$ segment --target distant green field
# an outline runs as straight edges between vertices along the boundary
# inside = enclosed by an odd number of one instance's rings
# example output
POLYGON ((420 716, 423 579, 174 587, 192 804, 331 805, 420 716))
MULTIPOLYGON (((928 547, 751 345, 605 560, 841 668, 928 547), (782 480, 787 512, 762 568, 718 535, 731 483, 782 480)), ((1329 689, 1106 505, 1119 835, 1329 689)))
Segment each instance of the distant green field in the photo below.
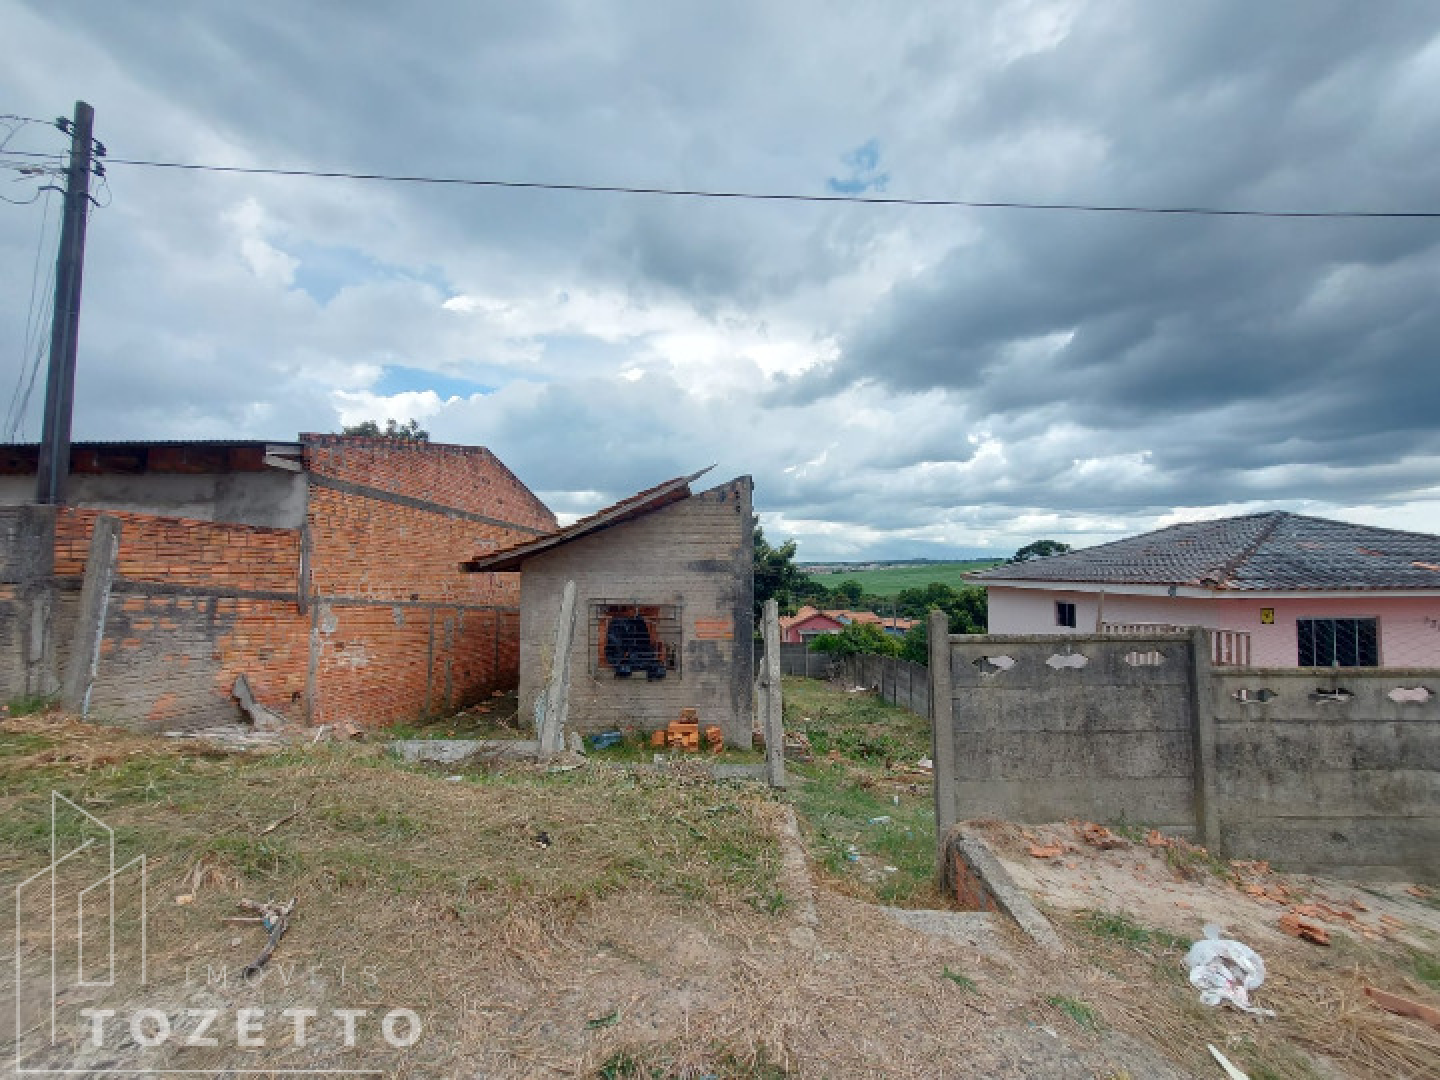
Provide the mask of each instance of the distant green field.
POLYGON ((846 571, 815 575, 815 579, 830 588, 848 580, 857 581, 865 592, 882 596, 894 595, 904 589, 921 588, 936 582, 956 587, 967 584, 962 575, 967 572, 997 565, 1003 560, 995 559, 894 567, 860 571, 846 571))

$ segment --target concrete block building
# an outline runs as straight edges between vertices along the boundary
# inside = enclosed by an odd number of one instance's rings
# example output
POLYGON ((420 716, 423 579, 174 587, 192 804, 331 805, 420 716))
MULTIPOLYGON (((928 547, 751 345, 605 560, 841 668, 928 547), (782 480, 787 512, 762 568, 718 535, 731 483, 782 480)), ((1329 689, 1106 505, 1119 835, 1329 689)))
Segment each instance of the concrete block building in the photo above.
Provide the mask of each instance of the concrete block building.
POLYGON ((525 540, 504 550, 481 555, 464 564, 473 573, 520 572, 520 716, 531 717, 552 666, 556 624, 566 581, 577 583, 577 601, 570 659, 569 728, 582 732, 631 727, 646 731, 663 728, 687 707, 697 708, 702 725, 719 725, 729 745, 750 745, 753 671, 753 536, 751 479, 745 476, 696 494, 690 490, 700 473, 659 484, 546 537, 525 540))
POLYGON ((375 725, 455 709, 517 683, 519 656, 519 593, 516 575, 462 573, 457 553, 504 548, 555 531, 554 515, 488 449, 374 437, 309 434, 294 443, 247 442, 76 443, 71 454, 70 505, 60 508, 27 504, 34 491, 37 447, 13 446, 0 451, 0 699, 55 693, 80 616, 79 598, 96 520, 104 514, 119 522, 119 542, 102 612, 97 659, 87 715, 149 729, 185 729, 233 721, 239 714, 232 690, 242 674, 258 702, 294 722, 375 725))

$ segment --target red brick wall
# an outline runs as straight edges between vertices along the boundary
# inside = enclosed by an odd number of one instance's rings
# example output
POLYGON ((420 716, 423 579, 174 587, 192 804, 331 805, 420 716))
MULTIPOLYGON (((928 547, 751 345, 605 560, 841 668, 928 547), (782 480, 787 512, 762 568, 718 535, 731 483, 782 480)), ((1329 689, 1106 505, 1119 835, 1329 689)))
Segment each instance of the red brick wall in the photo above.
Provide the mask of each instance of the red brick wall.
MULTIPOLYGON (((235 720, 240 715, 230 693, 236 677, 244 673, 259 702, 297 722, 379 724, 465 706, 518 683, 518 574, 463 574, 460 561, 554 528, 554 517, 487 450, 336 436, 307 436, 306 459, 313 471, 305 531, 123 513, 117 568, 91 707, 92 715, 156 729, 193 727, 235 720), (308 533, 307 610, 301 612, 301 564, 308 533)), ((57 516, 54 573, 71 584, 82 575, 97 510, 66 509, 57 516)))
POLYGON ((463 573, 459 562, 476 554, 529 539, 533 535, 321 487, 311 487, 308 519, 311 531, 311 587, 323 596, 372 599, 380 602, 429 601, 483 605, 518 606, 518 574, 463 573))
MULTIPOLYGON (((91 718, 128 723, 155 730, 190 728, 236 720, 240 713, 230 694, 237 676, 244 673, 259 701, 297 721, 304 720, 309 621, 298 609, 300 531, 106 511, 121 521, 120 546, 90 708, 91 718)), ((56 515, 55 572, 61 578, 83 576, 93 524, 101 511, 67 508, 56 515)), ((69 634, 59 635, 63 665, 69 634)))
POLYGON ((237 676, 244 673, 257 700, 297 723, 303 722, 308 656, 308 620, 298 613, 295 602, 228 597, 118 591, 111 597, 97 678, 92 693, 90 716, 98 720, 116 720, 152 730, 183 729, 232 722, 241 717, 231 693, 237 676))
POLYGON ((341 489, 312 482, 308 515, 311 549, 311 586, 319 601, 316 619, 316 722, 378 722, 462 707, 518 684, 519 574, 462 573, 459 563, 477 554, 518 543, 555 528, 554 516, 485 449, 359 437, 306 435, 306 462, 312 473, 347 485, 341 489), (513 528, 475 519, 465 514, 511 523, 513 528), (445 513, 444 506, 466 514, 445 513))
MULTIPOLYGON (((298 593, 299 531, 107 511, 103 512, 122 522, 122 538, 116 571, 120 577, 139 582, 228 587, 236 590, 298 593)), ((102 511, 66 507, 56 518, 55 572, 58 577, 83 575, 93 523, 102 511)))
POLYGON ((554 516, 487 448, 404 441, 374 437, 310 434, 300 436, 305 446, 306 467, 316 474, 399 494, 544 531, 556 529, 554 516))

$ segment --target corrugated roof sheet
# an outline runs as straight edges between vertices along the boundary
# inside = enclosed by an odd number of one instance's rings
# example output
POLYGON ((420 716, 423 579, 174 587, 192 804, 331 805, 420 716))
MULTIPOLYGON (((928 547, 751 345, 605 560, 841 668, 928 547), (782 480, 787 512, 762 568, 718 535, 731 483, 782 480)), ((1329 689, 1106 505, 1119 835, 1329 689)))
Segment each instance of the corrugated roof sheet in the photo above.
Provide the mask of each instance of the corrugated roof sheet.
POLYGON ((487 571, 502 572, 519 570, 524 560, 580 538, 654 511, 672 503, 691 496, 689 484, 715 467, 712 465, 693 474, 669 480, 624 499, 551 534, 485 555, 478 556, 461 564, 462 570, 473 572, 487 571))
POLYGON ((1244 591, 1348 590, 1440 588, 1440 536, 1366 526, 1276 511, 1178 525, 1118 541, 1047 558, 1001 566, 967 575, 974 582, 1013 580, 1051 582, 1182 585, 1244 591))

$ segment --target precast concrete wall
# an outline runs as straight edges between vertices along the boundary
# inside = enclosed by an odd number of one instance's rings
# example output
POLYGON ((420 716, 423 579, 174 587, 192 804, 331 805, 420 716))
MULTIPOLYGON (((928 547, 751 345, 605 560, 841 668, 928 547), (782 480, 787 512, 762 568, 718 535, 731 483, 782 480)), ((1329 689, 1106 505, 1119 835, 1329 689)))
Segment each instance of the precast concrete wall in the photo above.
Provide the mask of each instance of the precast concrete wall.
POLYGON ((1187 633, 1128 636, 950 636, 948 670, 933 672, 937 816, 942 829, 960 820, 990 816, 1030 823, 1070 819, 1152 826, 1187 833, 1229 858, 1265 858, 1284 868, 1363 879, 1440 880, 1440 669, 1212 669, 1205 630, 1187 633))

